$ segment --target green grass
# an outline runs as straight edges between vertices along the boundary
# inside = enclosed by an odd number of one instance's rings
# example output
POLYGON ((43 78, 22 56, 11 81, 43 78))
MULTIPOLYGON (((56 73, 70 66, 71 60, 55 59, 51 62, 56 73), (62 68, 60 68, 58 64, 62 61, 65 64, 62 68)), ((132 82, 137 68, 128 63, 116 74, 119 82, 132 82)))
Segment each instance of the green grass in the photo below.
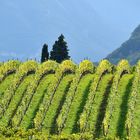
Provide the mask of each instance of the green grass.
POLYGON ((33 75, 30 75, 26 77, 20 85, 16 91, 15 94, 12 99, 9 105, 9 106, 4 114, 4 115, 0 121, 0 125, 3 126, 8 126, 9 122, 10 124, 10 119, 12 118, 15 113, 17 108, 18 108, 18 106, 20 103, 26 91, 27 87, 29 84, 33 79, 33 75))
POLYGON ((71 83, 73 78, 73 74, 69 74, 65 76, 60 83, 55 94, 53 98, 52 103, 49 108, 49 109, 46 114, 45 118, 43 122, 43 130, 44 130, 49 133, 49 132, 53 133, 55 132, 56 124, 56 119, 58 116, 60 109, 61 109, 67 94, 67 92, 70 86, 70 82, 71 83))
POLYGON ((14 79, 15 74, 11 74, 7 76, 0 84, 0 100, 1 100, 3 96, 5 91, 12 83, 13 77, 14 79))
POLYGON ((49 87, 49 85, 52 81, 53 83, 54 78, 54 74, 48 74, 50 75, 46 75, 41 81, 42 82, 40 82, 35 94, 34 95, 27 111, 23 118, 23 119, 20 126, 21 128, 28 129, 33 127, 33 120, 43 99, 45 93, 46 94, 47 94, 47 90, 49 87))
POLYGON ((97 90, 95 95, 94 102, 92 106, 92 108, 89 118, 89 120, 87 120, 87 130, 92 132, 94 135, 94 136, 98 137, 100 135, 101 131, 101 127, 103 119, 105 113, 105 109, 107 104, 108 95, 109 95, 111 85, 110 87, 110 85, 112 80, 112 76, 114 75, 111 74, 107 74, 103 76, 100 82, 97 90))
POLYGON ((130 134, 131 134, 131 138, 133 138, 135 140, 139 140, 140 138, 140 93, 138 93, 137 96, 137 100, 135 106, 135 108, 132 120, 132 126, 130 134))
POLYGON ((113 111, 111 119, 110 124, 108 135, 111 136, 113 136, 126 137, 125 124, 127 112, 128 106, 128 101, 131 90, 132 81, 133 77, 133 75, 127 74, 123 76, 120 81, 118 88, 118 94, 115 96, 117 96, 116 100, 114 104, 114 111, 113 111))
POLYGON ((62 132, 63 133, 72 134, 70 133, 75 133, 79 131, 77 122, 78 122, 81 112, 82 113, 84 106, 86 102, 86 101, 89 91, 91 83, 92 79, 93 81, 93 76, 92 74, 88 74, 84 76, 83 76, 77 88, 77 90, 75 94, 75 96, 69 111, 68 116, 66 120, 66 123, 64 128, 62 132))
MULTIPOLYGON (((118 66, 112 65, 107 61, 101 61, 99 66, 93 68, 92 62, 85 62, 75 66, 67 61, 66 61, 65 65, 56 64, 56 62, 52 62, 35 65, 31 62, 22 69, 17 69, 16 74, 8 74, 0 83, 0 138, 4 139, 12 137, 15 139, 71 139, 75 140, 79 139, 83 140, 84 139, 128 139, 130 135, 130 139, 140 139, 140 95, 138 92, 140 89, 139 83, 140 67, 140 61, 135 68, 130 66, 127 61, 121 61, 118 66), (14 79, 17 77, 17 73, 20 72, 19 75, 27 71, 31 71, 21 79, 14 79), (132 79, 135 75, 135 80, 132 79), (95 74, 88 74, 92 72, 95 74), (64 71, 64 76, 62 76, 64 71)), ((11 65, 4 67, 4 71, 10 69, 11 65)))

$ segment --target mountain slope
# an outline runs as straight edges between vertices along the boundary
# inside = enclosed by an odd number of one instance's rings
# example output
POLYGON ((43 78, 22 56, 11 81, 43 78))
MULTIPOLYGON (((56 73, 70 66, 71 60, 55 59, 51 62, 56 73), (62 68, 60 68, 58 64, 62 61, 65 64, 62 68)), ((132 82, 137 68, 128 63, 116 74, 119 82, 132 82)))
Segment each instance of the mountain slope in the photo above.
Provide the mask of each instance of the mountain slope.
POLYGON ((127 41, 122 44, 120 48, 117 49, 107 56, 107 59, 113 63, 115 64, 119 62, 118 61, 122 59, 126 59, 129 60, 130 64, 135 64, 140 58, 140 24, 133 32, 131 35, 131 36, 127 41))

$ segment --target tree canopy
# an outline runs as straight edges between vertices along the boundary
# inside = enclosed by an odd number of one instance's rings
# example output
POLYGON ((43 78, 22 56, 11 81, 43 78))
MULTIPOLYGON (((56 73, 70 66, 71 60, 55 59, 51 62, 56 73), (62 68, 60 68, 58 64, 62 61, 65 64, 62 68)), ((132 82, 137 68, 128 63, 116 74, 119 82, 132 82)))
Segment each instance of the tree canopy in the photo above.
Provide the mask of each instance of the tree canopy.
POLYGON ((42 63, 48 60, 49 58, 48 45, 46 44, 44 44, 42 49, 41 62, 42 63))
POLYGON ((63 34, 61 34, 58 38, 57 42, 56 40, 53 46, 52 51, 50 53, 50 59, 53 60, 58 61, 56 62, 60 63, 64 60, 66 60, 70 59, 69 53, 67 52, 69 52, 68 48, 67 43, 65 40, 65 38, 63 34))

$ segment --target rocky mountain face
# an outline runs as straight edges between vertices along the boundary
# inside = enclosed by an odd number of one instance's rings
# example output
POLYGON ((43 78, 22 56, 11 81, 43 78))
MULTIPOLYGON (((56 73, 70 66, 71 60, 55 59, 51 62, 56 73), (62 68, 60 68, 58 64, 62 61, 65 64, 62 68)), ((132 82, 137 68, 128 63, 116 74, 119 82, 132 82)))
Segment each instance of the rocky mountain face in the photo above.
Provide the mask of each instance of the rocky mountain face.
POLYGON ((117 49, 107 56, 107 59, 112 62, 112 63, 117 64, 120 59, 127 59, 130 63, 130 64, 134 65, 133 64, 137 63, 137 62, 140 58, 140 24, 133 32, 131 35, 132 36, 117 49))

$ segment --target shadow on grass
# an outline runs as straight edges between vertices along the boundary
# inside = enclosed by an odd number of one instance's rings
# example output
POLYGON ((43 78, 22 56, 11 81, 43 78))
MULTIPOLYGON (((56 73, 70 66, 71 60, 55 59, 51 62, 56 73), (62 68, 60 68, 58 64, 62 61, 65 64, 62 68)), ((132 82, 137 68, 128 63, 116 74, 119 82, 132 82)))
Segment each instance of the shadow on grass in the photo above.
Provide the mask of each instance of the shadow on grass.
POLYGON ((117 134, 115 135, 122 137, 124 137, 125 125, 126 118, 128 110, 128 102, 130 95, 131 87, 133 78, 131 78, 128 84, 127 84, 125 92, 123 97, 122 98, 122 103, 120 107, 121 112, 120 110, 120 115, 118 121, 117 130, 117 134))
POLYGON ((93 80, 89 81, 88 85, 87 86, 84 91, 81 104, 80 105, 77 112, 76 116, 77 116, 74 122, 73 129, 72 128, 72 133, 76 133, 80 132, 79 127, 79 125, 77 125, 78 120, 79 121, 81 113, 82 113, 87 100, 90 88, 92 81, 93 80))
POLYGON ((112 77, 108 84, 108 87, 107 85, 106 89, 104 93, 104 96, 99 108, 99 112, 98 113, 96 122, 95 126, 94 137, 96 137, 96 138, 100 136, 102 131, 102 123, 105 116, 106 109, 108 102, 109 95, 111 88, 113 80, 113 77, 112 77))
MULTIPOLYGON (((43 94, 39 100, 39 102, 38 102, 32 116, 33 117, 29 116, 31 117, 29 123, 28 128, 26 129, 30 129, 34 127, 33 124, 33 120, 35 117, 38 111, 40 106, 43 101, 43 99, 45 95, 47 92, 47 88, 43 91, 43 94)), ((48 83, 47 87, 49 86, 49 85, 48 83)))
POLYGON ((56 121, 61 110, 66 98, 68 92, 72 81, 68 82, 68 83, 65 89, 64 94, 61 100, 59 105, 58 106, 57 111, 53 119, 53 121, 51 125, 52 126, 50 130, 50 134, 55 134, 56 133, 57 135, 57 129, 56 131, 57 126, 56 125, 56 121))

